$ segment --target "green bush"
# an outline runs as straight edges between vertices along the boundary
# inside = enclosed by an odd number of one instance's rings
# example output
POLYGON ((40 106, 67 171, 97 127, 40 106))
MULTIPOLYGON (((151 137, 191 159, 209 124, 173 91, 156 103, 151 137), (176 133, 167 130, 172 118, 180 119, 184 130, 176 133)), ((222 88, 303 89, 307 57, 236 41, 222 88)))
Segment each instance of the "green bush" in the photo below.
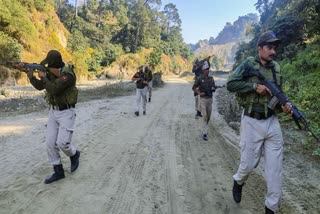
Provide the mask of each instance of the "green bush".
POLYGON ((18 61, 20 60, 20 56, 23 49, 22 45, 19 44, 17 40, 10 37, 3 32, 0 31, 0 61, 4 62, 7 61, 18 61))

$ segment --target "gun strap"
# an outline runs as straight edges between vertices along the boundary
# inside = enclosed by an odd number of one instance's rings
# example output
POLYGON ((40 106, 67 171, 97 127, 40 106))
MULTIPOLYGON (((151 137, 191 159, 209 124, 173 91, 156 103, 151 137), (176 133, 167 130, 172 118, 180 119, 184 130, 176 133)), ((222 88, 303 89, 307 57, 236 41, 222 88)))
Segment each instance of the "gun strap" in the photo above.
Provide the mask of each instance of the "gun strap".
POLYGON ((276 85, 278 85, 277 81, 276 72, 274 68, 275 67, 272 67, 272 71, 273 77, 274 80, 276 85))

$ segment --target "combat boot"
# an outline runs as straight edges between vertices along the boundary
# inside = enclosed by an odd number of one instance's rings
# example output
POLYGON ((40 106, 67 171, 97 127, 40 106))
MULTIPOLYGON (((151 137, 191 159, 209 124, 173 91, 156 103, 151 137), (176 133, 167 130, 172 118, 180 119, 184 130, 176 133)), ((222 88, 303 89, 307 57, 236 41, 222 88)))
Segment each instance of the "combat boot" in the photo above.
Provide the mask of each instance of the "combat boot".
POLYGON ((265 208, 265 214, 274 214, 274 212, 268 208, 266 206, 265 208))
POLYGON ((135 113, 136 116, 139 116, 139 112, 137 110, 135 113))
POLYGON ((146 115, 146 111, 143 111, 143 115, 146 115))
POLYGON ((237 183, 238 182, 234 180, 233 189, 232 188, 233 198, 236 203, 240 203, 241 201, 242 192, 242 188, 244 184, 240 185, 237 183))
POLYGON ((54 170, 54 172, 51 176, 46 178, 44 182, 45 184, 49 184, 55 181, 65 178, 65 176, 63 166, 62 164, 58 165, 55 165, 53 166, 54 170))
POLYGON ((77 169, 79 165, 80 151, 77 150, 75 154, 74 155, 70 157, 71 162, 71 166, 70 169, 71 167, 71 172, 77 171, 75 170, 77 169))
POLYGON ((204 139, 202 140, 208 141, 208 137, 207 134, 203 134, 202 138, 204 139))
POLYGON ((151 97, 149 97, 148 101, 151 102, 151 97))

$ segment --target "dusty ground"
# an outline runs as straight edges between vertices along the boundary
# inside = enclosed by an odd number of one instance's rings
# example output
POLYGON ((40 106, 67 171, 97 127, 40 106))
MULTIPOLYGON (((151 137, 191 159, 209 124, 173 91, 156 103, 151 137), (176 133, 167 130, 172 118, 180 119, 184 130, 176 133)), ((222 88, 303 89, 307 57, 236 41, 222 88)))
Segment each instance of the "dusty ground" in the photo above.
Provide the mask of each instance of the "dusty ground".
MULTIPOLYGON (((31 97, 31 101, 23 101, 30 103, 35 100, 40 103, 26 109, 22 105, 15 111, 11 110, 10 103, 1 102, 0 133, 0 214, 14 213, 33 214, 39 213, 62 214, 90 213, 127 214, 211 214, 228 213, 233 214, 264 213, 264 204, 265 184, 261 167, 257 168, 244 187, 243 200, 239 205, 234 203, 231 195, 232 177, 239 163, 238 141, 239 137, 236 130, 230 128, 222 115, 214 110, 210 126, 209 141, 205 142, 200 138, 199 121, 194 118, 194 100, 190 83, 184 80, 172 77, 167 79, 165 87, 155 90, 152 102, 147 104, 147 116, 134 117, 135 98, 130 82, 122 92, 129 95, 111 98, 100 87, 95 96, 103 94, 102 98, 93 100, 89 98, 92 94, 84 92, 82 100, 77 106, 77 115, 76 128, 73 141, 81 152, 80 167, 74 174, 70 173, 69 159, 63 155, 63 162, 66 172, 66 178, 49 185, 43 184, 43 179, 53 171, 47 162, 44 131, 47 118, 47 109, 41 98, 31 97), (13 113, 25 111, 29 113, 25 114, 13 113)), ((303 156, 299 149, 298 143, 290 141, 286 143, 284 166, 284 197, 280 214, 308 213, 313 214, 320 213, 320 176, 319 161, 303 156)), ((226 101, 228 97, 223 89, 218 90, 214 99, 214 109, 218 109, 217 103, 226 101)), ((220 85, 225 79, 215 78, 220 85)), ((219 110, 221 112, 225 105, 220 105, 219 110)), ((19 99, 13 102, 19 103, 23 100, 19 99)))

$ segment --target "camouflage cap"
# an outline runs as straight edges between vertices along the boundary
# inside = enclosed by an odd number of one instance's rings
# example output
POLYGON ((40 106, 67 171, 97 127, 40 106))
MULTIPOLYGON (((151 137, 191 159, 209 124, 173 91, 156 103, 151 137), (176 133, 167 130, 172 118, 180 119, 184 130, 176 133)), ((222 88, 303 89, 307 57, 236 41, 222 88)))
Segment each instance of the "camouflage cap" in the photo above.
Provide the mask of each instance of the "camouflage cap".
POLYGON ((138 67, 138 69, 143 68, 145 66, 141 64, 139 64, 138 67))
POLYGON ((274 32, 272 31, 267 31, 263 33, 262 33, 259 38, 258 41, 257 46, 261 46, 265 44, 274 44, 279 45, 281 42, 281 40, 277 38, 274 32))
POLYGON ((50 67, 50 65, 60 64, 64 61, 62 61, 62 57, 60 52, 56 50, 50 50, 47 54, 46 58, 43 60, 42 60, 40 64, 44 65, 48 64, 48 67, 50 67))

